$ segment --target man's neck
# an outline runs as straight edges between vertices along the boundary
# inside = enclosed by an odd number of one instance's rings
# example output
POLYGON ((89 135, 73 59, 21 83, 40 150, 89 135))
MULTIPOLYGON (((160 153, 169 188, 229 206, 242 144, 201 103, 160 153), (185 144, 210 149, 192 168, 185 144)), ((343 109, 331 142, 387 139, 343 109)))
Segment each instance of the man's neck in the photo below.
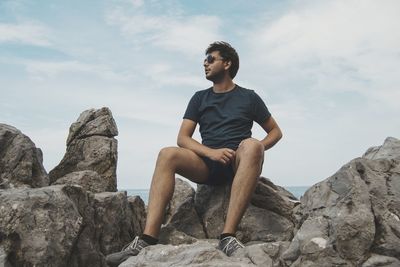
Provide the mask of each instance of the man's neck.
POLYGON ((230 91, 234 89, 236 85, 235 84, 231 79, 216 83, 214 83, 213 87, 213 91, 216 93, 224 93, 230 91))

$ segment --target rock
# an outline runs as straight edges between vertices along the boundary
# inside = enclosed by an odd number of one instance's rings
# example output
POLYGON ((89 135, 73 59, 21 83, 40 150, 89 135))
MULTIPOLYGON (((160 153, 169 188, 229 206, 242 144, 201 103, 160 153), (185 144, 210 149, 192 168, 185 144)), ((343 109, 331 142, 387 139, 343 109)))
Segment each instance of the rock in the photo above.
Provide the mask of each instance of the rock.
POLYGON ((293 208, 301 203, 295 196, 282 187, 276 185, 272 183, 268 178, 260 177, 259 181, 256 188, 250 203, 257 207, 271 211, 287 218, 291 218, 293 208))
POLYGON ((185 236, 186 234, 187 236, 201 239, 206 237, 203 227, 194 205, 194 198, 195 190, 191 187, 189 183, 179 178, 175 178, 175 187, 173 196, 167 207, 164 223, 168 227, 162 230, 162 238, 166 243, 169 239, 179 243, 179 239, 184 243, 192 243, 193 239, 185 236), (171 235, 179 233, 180 238, 175 238, 171 235), (170 229, 174 227, 174 230, 170 229))
POLYGON ((282 266, 279 259, 280 253, 287 247, 289 242, 281 242, 254 244, 237 251, 232 257, 227 257, 224 253, 217 249, 218 240, 212 239, 200 240, 190 244, 171 245, 159 245, 147 247, 135 257, 131 257, 119 266, 127 266, 133 267, 138 266, 158 267, 181 266, 201 267, 206 266, 212 267, 216 266, 243 267, 257 266, 262 267, 268 266, 275 267, 282 266))
POLYGON ((175 186, 173 196, 166 209, 164 222, 165 224, 169 223, 173 214, 175 214, 179 206, 180 205, 188 199, 193 199, 194 197, 195 191, 188 182, 184 181, 180 178, 176 178, 175 181, 175 186))
POLYGON ((103 136, 112 138, 118 135, 117 127, 111 112, 108 108, 104 107, 97 110, 93 109, 87 110, 81 113, 77 121, 71 125, 69 135, 67 141, 67 145, 71 144, 74 140, 79 139, 83 139, 92 136, 103 136))
MULTIPOLYGON (((79 213, 74 202, 66 195, 67 186, 54 186, 35 189, 12 189, 0 191, 0 243, 7 255, 7 260, 14 266, 46 266, 50 264, 54 266, 68 266, 69 257, 74 245, 77 241, 83 226, 83 218, 79 213)), ((80 198, 85 199, 86 193, 82 189, 76 190, 75 194, 81 194, 80 198)))
MULTIPOLYGON (((252 203, 256 203, 258 207, 251 204, 246 211, 238 227, 237 237, 244 242, 255 241, 262 241, 267 242, 291 240, 293 233, 294 225, 292 221, 291 208, 289 207, 294 207, 296 203, 289 200, 287 196, 281 193, 277 189, 273 189, 272 183, 263 178, 258 183, 256 192, 253 197, 252 203), (276 196, 269 206, 268 200, 273 196, 276 196), (289 209, 289 211, 285 210, 280 209, 289 209)), ((209 238, 218 238, 223 229, 225 219, 229 201, 230 191, 230 185, 222 186, 216 186, 198 185, 195 197, 195 206, 205 228, 206 234, 209 238)))
POLYGON ((132 216, 127 218, 127 219, 131 219, 131 222, 135 235, 139 235, 139 234, 143 233, 145 225, 146 215, 146 209, 144 201, 139 197, 141 196, 129 196, 128 199, 129 207, 131 211, 132 216))
POLYGON ((158 267, 177 266, 208 267, 212 267, 216 266, 221 267, 252 267, 256 266, 247 258, 242 258, 228 257, 216 248, 217 244, 217 240, 203 240, 192 244, 187 244, 175 246, 171 245, 158 245, 147 247, 136 256, 135 257, 131 257, 120 265, 120 267, 133 267, 137 266, 158 267))
POLYGON ((259 243, 250 245, 249 242, 243 250, 238 250, 232 257, 239 258, 249 258, 254 265, 259 266, 264 266, 279 267, 283 266, 280 259, 281 254, 287 249, 290 243, 289 241, 278 241, 280 242, 259 243))
POLYGON ((136 235, 140 235, 144 226, 144 218, 140 216, 145 215, 144 204, 140 197, 130 198, 130 203, 128 200, 125 192, 118 192, 114 193, 110 192, 102 192, 94 195, 94 224, 96 228, 96 240, 99 244, 101 252, 105 255, 121 250, 123 246, 133 240, 136 235), (139 212, 134 213, 135 209, 139 212))
POLYGON ((0 189, 14 188, 23 187, 21 188, 47 186, 49 183, 49 179, 42 163, 43 162, 42 153, 28 137, 12 126, 0 123, 0 189))
POLYGON ((127 198, 125 192, 92 194, 79 186, 63 185, 55 185, 36 189, 18 189, 0 190, 0 261, 8 262, 13 266, 66 266, 70 267, 85 266, 106 266, 104 255, 120 250, 124 245, 132 240, 137 235, 141 234, 142 225, 134 225, 138 222, 144 223, 144 218, 137 218, 144 214, 144 202, 137 198, 127 198), (141 210, 137 214, 132 211, 141 210))
POLYGON ((376 254, 372 254, 370 258, 366 261, 363 263, 361 267, 396 267, 400 266, 400 261, 397 259, 392 257, 384 256, 376 254))
POLYGON ((81 114, 76 122, 71 125, 67 143, 67 150, 61 162, 49 174, 51 184, 52 183, 64 176, 73 172, 90 170, 98 173, 106 186, 102 190, 99 186, 98 190, 103 191, 117 191, 116 178, 117 150, 117 140, 114 138, 118 133, 111 111, 107 108, 103 108, 98 110, 91 109, 86 111, 81 114))
POLYGON ((107 186, 107 181, 100 176, 97 172, 93 171, 77 171, 68 174, 56 180, 53 184, 53 185, 62 184, 74 185, 74 184, 82 186, 85 190, 95 193, 97 193, 104 192, 108 185, 107 186))
POLYGON ((372 266, 379 261, 385 262, 382 257, 387 257, 400 259, 400 163, 399 156, 400 152, 397 148, 399 141, 389 137, 381 147, 368 149, 363 158, 354 159, 344 166, 334 175, 310 188, 302 198, 299 213, 303 216, 299 222, 298 230, 288 249, 283 253, 282 258, 288 266, 335 266, 339 265, 350 266, 372 266), (365 261, 370 253, 380 255, 365 261))
POLYGON ((172 245, 191 244, 197 242, 197 239, 185 233, 178 230, 173 226, 169 224, 161 228, 159 238, 159 244, 172 245))
POLYGON ((397 139, 392 137, 387 137, 382 146, 372 147, 367 150, 363 156, 363 158, 370 159, 377 159, 381 158, 388 159, 400 159, 400 140, 397 139))

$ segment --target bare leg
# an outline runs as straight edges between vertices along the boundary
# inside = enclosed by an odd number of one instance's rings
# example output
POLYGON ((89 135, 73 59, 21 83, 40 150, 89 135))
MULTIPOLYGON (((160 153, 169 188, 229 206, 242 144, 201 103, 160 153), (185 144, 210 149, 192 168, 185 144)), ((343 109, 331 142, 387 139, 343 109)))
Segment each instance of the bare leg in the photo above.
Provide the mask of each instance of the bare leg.
POLYGON ((144 234, 157 238, 159 234, 160 229, 163 219, 165 210, 168 203, 172 197, 174 190, 176 173, 188 178, 194 182, 204 182, 208 176, 208 169, 203 160, 196 154, 192 151, 187 149, 175 147, 168 147, 161 150, 158 157, 151 184, 146 224, 144 234))
POLYGON ((224 227, 223 233, 236 233, 237 227, 247 207, 256 186, 261 171, 264 153, 264 147, 258 140, 250 138, 245 140, 236 152, 236 159, 235 163, 236 171, 232 186, 227 216, 224 227))

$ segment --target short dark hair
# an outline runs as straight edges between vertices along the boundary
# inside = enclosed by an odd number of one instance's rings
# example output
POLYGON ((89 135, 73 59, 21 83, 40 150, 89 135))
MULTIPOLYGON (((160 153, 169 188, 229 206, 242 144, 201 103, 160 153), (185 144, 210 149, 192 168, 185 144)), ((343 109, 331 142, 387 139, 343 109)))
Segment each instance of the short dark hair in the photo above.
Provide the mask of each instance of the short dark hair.
POLYGON ((221 56, 225 61, 229 61, 231 62, 231 66, 229 69, 229 73, 231 78, 233 79, 236 75, 238 71, 239 67, 239 57, 236 51, 229 43, 221 41, 217 41, 209 45, 205 52, 206 55, 218 50, 221 56))

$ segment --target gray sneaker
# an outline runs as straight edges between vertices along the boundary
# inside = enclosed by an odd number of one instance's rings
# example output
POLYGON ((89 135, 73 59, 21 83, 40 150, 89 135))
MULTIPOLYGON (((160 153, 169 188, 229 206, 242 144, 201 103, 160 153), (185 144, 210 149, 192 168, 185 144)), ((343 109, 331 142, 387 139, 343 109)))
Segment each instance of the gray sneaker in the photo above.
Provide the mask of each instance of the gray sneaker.
POLYGON ((244 246, 241 242, 237 240, 237 238, 232 236, 228 236, 219 241, 219 243, 218 248, 228 256, 230 256, 239 249, 244 248, 244 246))
POLYGON ((106 261, 108 265, 112 267, 117 266, 127 259, 132 256, 136 256, 143 248, 148 246, 150 245, 143 240, 138 237, 140 236, 136 236, 134 240, 132 242, 128 244, 119 252, 107 255, 106 257, 106 261))

